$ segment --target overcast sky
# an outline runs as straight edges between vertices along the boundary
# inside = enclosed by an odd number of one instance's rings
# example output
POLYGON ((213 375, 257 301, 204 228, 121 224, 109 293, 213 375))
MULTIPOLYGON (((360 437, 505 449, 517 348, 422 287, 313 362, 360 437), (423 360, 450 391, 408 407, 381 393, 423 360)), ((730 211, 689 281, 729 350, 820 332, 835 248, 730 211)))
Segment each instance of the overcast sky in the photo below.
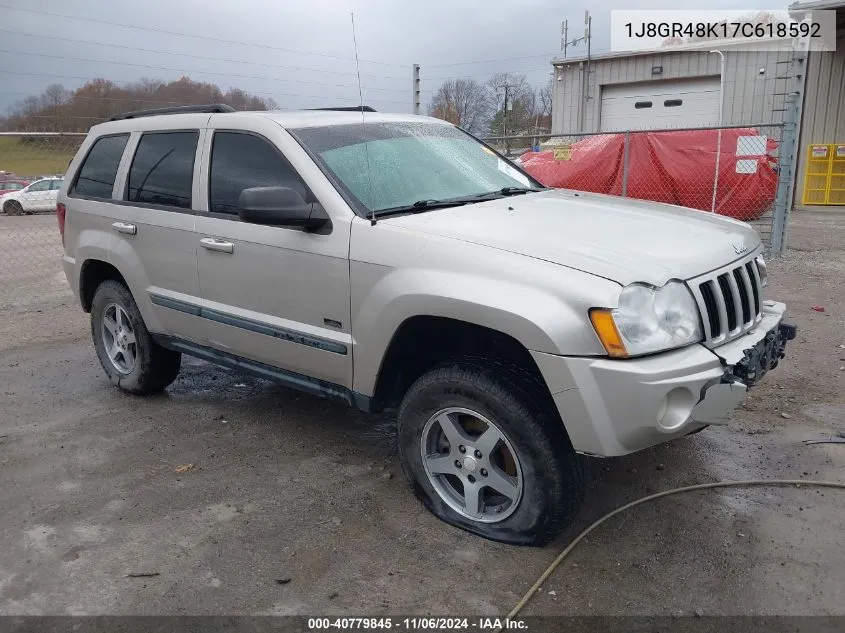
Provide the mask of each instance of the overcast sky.
MULTIPOLYGON (((552 0, 259 0, 113 0, 0 0, 0 112, 24 96, 40 93, 48 84, 58 82, 73 90, 92 77, 124 82, 146 77, 170 80, 186 75, 195 80, 217 83, 221 88, 236 87, 274 99, 284 108, 354 105, 359 101, 349 12, 354 12, 365 102, 380 110, 407 111, 411 110, 411 64, 422 65, 423 108, 443 78, 459 76, 486 80, 493 72, 523 73, 537 86, 550 77, 552 55, 560 55, 560 23, 568 18, 571 33, 583 28, 584 10, 588 5, 593 17, 593 51, 608 50, 611 8, 675 8, 678 2, 649 0, 628 4, 622 0, 595 0, 582 4, 552 0)), ((742 9, 784 8, 785 3, 748 0, 742 9)), ((732 0, 715 0, 700 8, 735 8, 732 0)))

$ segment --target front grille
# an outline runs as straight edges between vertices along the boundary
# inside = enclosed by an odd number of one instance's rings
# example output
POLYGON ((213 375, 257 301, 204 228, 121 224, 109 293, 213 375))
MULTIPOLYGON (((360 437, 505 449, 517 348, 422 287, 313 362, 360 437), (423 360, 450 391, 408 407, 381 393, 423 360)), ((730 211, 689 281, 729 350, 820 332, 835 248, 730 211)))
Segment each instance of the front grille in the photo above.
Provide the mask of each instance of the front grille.
POLYGON ((760 280, 753 258, 731 265, 689 282, 702 313, 706 344, 715 345, 737 337, 755 325, 761 318, 761 303, 760 280))
POLYGON ((718 286, 724 301, 727 319, 727 329, 729 332, 736 329, 738 320, 737 315, 735 297, 730 284, 728 274, 723 274, 718 277, 718 286))

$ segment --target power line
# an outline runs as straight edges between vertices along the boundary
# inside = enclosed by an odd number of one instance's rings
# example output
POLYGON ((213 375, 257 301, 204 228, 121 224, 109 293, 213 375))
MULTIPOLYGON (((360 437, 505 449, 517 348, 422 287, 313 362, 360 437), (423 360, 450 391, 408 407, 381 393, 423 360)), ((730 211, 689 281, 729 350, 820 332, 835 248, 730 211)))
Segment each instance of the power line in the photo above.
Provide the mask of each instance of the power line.
POLYGON ((426 68, 440 68, 464 65, 495 63, 518 60, 546 58, 551 58, 556 55, 552 53, 550 54, 515 57, 502 58, 496 59, 480 60, 461 62, 457 62, 445 64, 427 65, 426 68))
MULTIPOLYGON (((176 67, 157 66, 146 64, 80 57, 23 51, 16 51, 5 49, 0 49, 0 53, 43 57, 56 59, 111 64, 122 66, 128 66, 181 73, 189 73, 233 77, 244 79, 254 79, 266 81, 272 81, 287 82, 332 87, 339 87, 358 88, 352 84, 340 84, 317 82, 312 81, 230 73, 215 71, 209 71, 176 67)), ((407 92, 403 89, 370 87, 367 89, 388 92, 407 92)))
MULTIPOLYGON (((174 36, 186 37, 215 42, 260 48, 298 54, 318 56, 333 59, 348 61, 353 61, 353 58, 343 57, 321 52, 306 51, 297 49, 289 49, 262 44, 258 44, 233 40, 229 40, 207 36, 167 30, 151 27, 144 27, 132 24, 128 24, 53 12, 0 4, 0 8, 16 11, 93 23, 158 33, 174 36)), ((407 65, 362 59, 361 62, 390 66, 403 67, 407 65)))
MULTIPOLYGON (((205 60, 252 65, 273 68, 279 68, 328 74, 347 75, 355 76, 355 72, 319 69, 287 65, 222 58, 171 51, 142 48, 124 45, 99 42, 92 42, 76 39, 4 29, 0 29, 0 33, 10 34, 82 44, 108 47, 141 52, 179 56, 205 60)), ((384 79, 393 79, 406 81, 408 77, 400 77, 388 75, 378 75, 362 73, 362 76, 384 79)))
MULTIPOLYGON (((536 68, 526 69, 515 69, 502 71, 498 71, 491 74, 524 74, 528 75, 542 72, 550 75, 553 71, 551 64, 548 67, 540 69, 536 68)), ((479 72, 474 72, 460 75, 433 77, 422 77, 426 81, 444 81, 456 79, 470 79, 482 73, 479 72)))

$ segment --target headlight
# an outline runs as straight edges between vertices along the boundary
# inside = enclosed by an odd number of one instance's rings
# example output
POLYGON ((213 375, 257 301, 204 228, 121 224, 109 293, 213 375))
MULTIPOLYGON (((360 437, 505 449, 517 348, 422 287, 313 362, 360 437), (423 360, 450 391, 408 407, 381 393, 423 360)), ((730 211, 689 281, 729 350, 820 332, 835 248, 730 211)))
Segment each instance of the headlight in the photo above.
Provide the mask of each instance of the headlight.
POLYGON ((768 275, 766 262, 762 256, 756 256, 755 261, 760 279, 761 288, 767 286, 768 275))
POLYGON ((676 348, 697 342, 702 339, 698 307, 693 296, 682 282, 670 282, 658 289, 642 284, 631 284, 621 291, 616 310, 593 309, 590 314, 593 325, 608 354, 615 357, 636 356, 676 348))

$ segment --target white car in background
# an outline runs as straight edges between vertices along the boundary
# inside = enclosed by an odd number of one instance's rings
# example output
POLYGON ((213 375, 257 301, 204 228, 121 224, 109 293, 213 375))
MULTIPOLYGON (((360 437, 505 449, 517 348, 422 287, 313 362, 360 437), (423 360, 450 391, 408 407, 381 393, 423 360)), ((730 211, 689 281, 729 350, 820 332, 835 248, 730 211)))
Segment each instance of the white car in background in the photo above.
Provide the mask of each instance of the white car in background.
POLYGON ((56 209, 58 192, 62 185, 63 179, 54 177, 37 180, 21 190, 8 193, 0 197, 0 210, 7 215, 17 215, 50 212, 56 209))

